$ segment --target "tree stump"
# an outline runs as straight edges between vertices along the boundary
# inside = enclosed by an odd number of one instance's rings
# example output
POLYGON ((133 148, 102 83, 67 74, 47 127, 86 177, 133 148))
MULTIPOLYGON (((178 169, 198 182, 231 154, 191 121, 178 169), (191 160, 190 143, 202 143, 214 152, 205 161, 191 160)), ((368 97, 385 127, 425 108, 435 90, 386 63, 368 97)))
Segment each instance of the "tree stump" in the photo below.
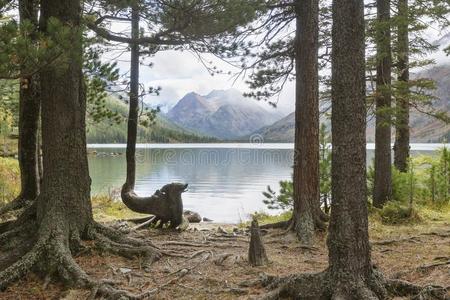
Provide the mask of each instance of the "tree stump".
POLYGON ((262 266, 268 264, 269 260, 268 260, 264 246, 261 238, 261 234, 259 226, 257 220, 253 219, 250 229, 251 236, 248 257, 249 263, 253 266, 262 266))

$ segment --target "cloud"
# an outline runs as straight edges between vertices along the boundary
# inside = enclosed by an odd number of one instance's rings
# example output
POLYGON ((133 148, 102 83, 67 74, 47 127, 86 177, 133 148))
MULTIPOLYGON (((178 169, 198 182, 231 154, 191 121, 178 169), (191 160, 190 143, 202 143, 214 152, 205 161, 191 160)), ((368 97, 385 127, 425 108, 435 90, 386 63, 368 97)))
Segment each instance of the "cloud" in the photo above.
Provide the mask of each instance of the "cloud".
MULTIPOLYGON (((200 60, 191 53, 187 52, 166 51, 157 54, 153 57, 145 61, 154 63, 152 68, 144 67, 141 68, 141 80, 146 86, 161 87, 162 89, 160 96, 148 96, 145 102, 151 105, 157 105, 161 106, 162 110, 166 111, 174 105, 186 94, 192 91, 204 95, 208 94, 213 90, 224 90, 232 88, 240 90, 242 92, 249 90, 244 78, 236 79, 226 73, 230 72, 234 74, 237 70, 221 60, 211 55, 207 55, 203 56, 204 60, 219 69, 224 71, 225 74, 211 76, 206 67, 202 64, 200 60)), ((279 110, 285 113, 293 112, 293 96, 294 90, 292 84, 288 84, 283 92, 278 99, 273 99, 280 104, 279 110)), ((260 105, 266 108, 270 108, 267 103, 254 101, 256 105, 260 105)))

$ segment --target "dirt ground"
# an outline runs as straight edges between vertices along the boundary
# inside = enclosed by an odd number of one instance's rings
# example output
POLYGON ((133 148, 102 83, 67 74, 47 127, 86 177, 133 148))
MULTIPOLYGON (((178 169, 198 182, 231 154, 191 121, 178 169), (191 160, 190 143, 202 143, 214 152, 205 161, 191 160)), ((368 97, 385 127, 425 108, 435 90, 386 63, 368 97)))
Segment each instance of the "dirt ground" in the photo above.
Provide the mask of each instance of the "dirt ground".
MULTIPOLYGON (((266 231, 263 238, 268 256, 271 262, 268 266, 253 268, 247 262, 247 256, 249 237, 247 231, 232 225, 210 224, 204 223, 190 226, 188 230, 183 232, 149 229, 140 230, 130 234, 150 240, 168 254, 153 264, 149 273, 142 269, 139 259, 129 260, 107 254, 102 255, 93 250, 82 254, 75 259, 93 277, 119 281, 118 287, 137 293, 152 290, 152 299, 256 299, 266 290, 259 286, 248 288, 241 286, 244 281, 258 278, 261 273, 279 276, 302 272, 319 272, 327 267, 326 235, 319 235, 313 248, 302 247, 291 234, 284 234, 277 230, 266 231)), ((435 284, 448 287, 450 283, 450 221, 412 226, 387 226, 371 228, 373 262, 386 276, 410 281, 417 284, 435 284)), ((45 280, 30 274, 0 294, 0 299, 86 299, 91 292, 84 290, 70 290, 57 283, 46 284, 45 280)))

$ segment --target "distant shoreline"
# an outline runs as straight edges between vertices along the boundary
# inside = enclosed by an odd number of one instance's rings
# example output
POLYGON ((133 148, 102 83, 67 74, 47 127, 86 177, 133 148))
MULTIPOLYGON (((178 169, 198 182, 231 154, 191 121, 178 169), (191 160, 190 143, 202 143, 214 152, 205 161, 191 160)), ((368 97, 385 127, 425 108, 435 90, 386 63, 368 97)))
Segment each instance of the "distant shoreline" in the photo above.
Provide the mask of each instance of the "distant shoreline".
MULTIPOLYGON (((295 147, 293 143, 199 143, 178 143, 166 144, 162 143, 158 144, 144 143, 135 145, 139 149, 270 149, 291 150, 295 147)), ((450 143, 411 143, 410 147, 412 151, 433 151, 444 147, 449 147, 450 143)), ((125 149, 127 144, 88 144, 86 148, 93 149, 125 149)), ((375 150, 375 143, 367 143, 366 146, 367 150, 375 150)))

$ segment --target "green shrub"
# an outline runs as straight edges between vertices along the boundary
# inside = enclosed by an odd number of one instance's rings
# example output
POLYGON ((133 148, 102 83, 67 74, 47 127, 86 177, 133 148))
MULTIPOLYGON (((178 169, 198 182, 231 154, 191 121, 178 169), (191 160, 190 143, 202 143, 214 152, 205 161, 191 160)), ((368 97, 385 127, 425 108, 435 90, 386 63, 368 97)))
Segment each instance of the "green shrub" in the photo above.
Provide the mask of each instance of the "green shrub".
POLYGON ((390 201, 382 208, 384 209, 379 210, 379 214, 383 223, 393 225, 393 224, 414 223, 418 223, 422 220, 419 214, 415 208, 412 208, 407 205, 402 204, 396 201, 390 201))
POLYGON ((450 151, 445 147, 439 151, 439 156, 429 160, 429 167, 427 170, 428 179, 426 183, 429 193, 431 202, 435 204, 442 204, 449 203, 450 199, 450 151))
MULTIPOLYGON (((321 124, 319 137, 320 141, 320 160, 319 164, 320 184, 320 195, 321 203, 326 213, 330 212, 329 211, 331 195, 331 148, 329 144, 331 140, 326 128, 325 124, 321 124)), ((266 204, 269 209, 293 210, 293 180, 279 181, 280 188, 278 193, 273 190, 269 185, 266 191, 263 192, 264 198, 263 203, 266 204)))
POLYGON ((411 174, 398 171, 396 168, 392 168, 392 199, 393 201, 397 201, 402 203, 406 203, 409 201, 411 193, 411 174))

